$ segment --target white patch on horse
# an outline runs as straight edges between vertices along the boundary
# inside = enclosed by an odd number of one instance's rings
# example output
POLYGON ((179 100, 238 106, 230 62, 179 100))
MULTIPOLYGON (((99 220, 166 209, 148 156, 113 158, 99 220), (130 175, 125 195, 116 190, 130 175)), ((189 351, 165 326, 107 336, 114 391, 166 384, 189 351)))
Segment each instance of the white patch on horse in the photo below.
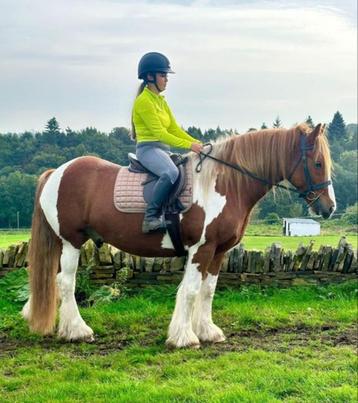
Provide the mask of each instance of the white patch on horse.
POLYGON ((212 223, 215 218, 217 218, 224 208, 226 203, 226 196, 221 195, 215 190, 216 184, 216 175, 213 179, 209 187, 206 191, 201 188, 200 183, 200 175, 197 175, 198 177, 194 187, 194 192, 193 196, 194 203, 196 203, 203 208, 205 215, 204 223, 201 238, 198 243, 193 246, 199 245, 198 248, 206 242, 205 236, 207 227, 212 223))
POLYGON ((75 248, 68 241, 63 241, 63 246, 60 261, 61 267, 61 271, 57 276, 57 284, 60 291, 61 304, 59 312, 60 315, 58 335, 67 340, 93 340, 93 332, 91 328, 86 325, 79 312, 74 294, 76 281, 76 274, 80 250, 75 248))
POLYGON ((166 232, 163 237, 161 244, 161 248, 164 249, 174 249, 174 247, 170 237, 168 233, 169 232, 166 232))
POLYGON ((178 289, 175 308, 168 332, 168 337, 166 343, 171 346, 178 347, 195 346, 199 346, 199 340, 192 329, 191 319, 194 301, 200 289, 202 277, 201 273, 197 268, 198 264, 190 264, 194 255, 197 251, 197 248, 189 248, 188 263, 186 267, 184 277, 178 289))
POLYGON ((212 316, 212 303, 215 292, 218 276, 208 273, 208 276, 202 282, 201 288, 194 305, 193 320, 192 319, 193 329, 195 333, 201 341, 218 342, 224 341, 225 337, 221 329, 213 323, 212 316))
POLYGON ((212 178, 210 185, 207 189, 202 189, 200 178, 200 174, 194 175, 193 196, 193 202, 203 208, 205 215, 203 228, 200 240, 194 245, 189 248, 188 258, 183 280, 180 285, 177 295, 175 308, 169 328, 168 335, 167 344, 177 347, 183 347, 193 345, 199 345, 199 340, 192 328, 192 320, 193 306, 196 298, 200 290, 202 281, 202 275, 198 268, 199 264, 192 262, 198 250, 206 241, 206 229, 223 210, 226 203, 226 197, 216 192, 216 176, 212 178))
MULTIPOLYGON (((331 183, 328 187, 328 193, 329 197, 334 203, 334 210, 336 209, 336 201, 334 189, 332 184, 331 183)), ((330 177, 329 179, 331 181, 332 181, 330 177)), ((334 211, 332 213, 333 214, 334 211)))
MULTIPOLYGON (((161 248, 164 249, 170 249, 174 250, 175 249, 171 239, 167 231, 163 236, 161 243, 161 248)), ((181 222, 184 216, 182 215, 184 214, 179 214, 179 222, 181 222)), ((184 245, 184 247, 187 251, 188 249, 188 247, 184 245)))
POLYGON ((60 233, 58 215, 57 205, 58 199, 58 194, 61 181, 63 174, 67 167, 73 163, 77 158, 67 162, 56 169, 50 176, 44 186, 41 193, 39 201, 42 209, 47 220, 56 235, 60 237, 60 233))
POLYGON ((21 313, 24 319, 28 321, 30 318, 31 297, 31 295, 26 303, 23 307, 21 313))

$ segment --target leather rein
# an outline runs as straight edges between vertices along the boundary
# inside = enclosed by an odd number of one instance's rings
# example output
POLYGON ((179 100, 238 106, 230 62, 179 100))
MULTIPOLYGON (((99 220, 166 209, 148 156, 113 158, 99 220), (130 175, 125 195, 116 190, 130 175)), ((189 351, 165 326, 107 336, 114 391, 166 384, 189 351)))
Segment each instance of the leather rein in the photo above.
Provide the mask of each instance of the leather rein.
POLYGON ((213 149, 213 145, 210 142, 203 145, 210 147, 208 153, 200 152, 199 155, 199 161, 195 169, 198 173, 201 171, 204 160, 208 158, 234 169, 247 176, 267 186, 281 188, 296 193, 302 198, 306 197, 308 200, 313 201, 317 200, 320 196, 316 197, 315 191, 327 188, 327 187, 333 183, 330 180, 316 184, 313 184, 312 177, 308 168, 307 155, 307 151, 312 150, 315 146, 307 144, 306 136, 301 134, 300 141, 300 156, 292 171, 286 180, 290 181, 300 162, 303 161, 304 172, 307 189, 303 191, 298 190, 298 189, 279 184, 275 184, 263 178, 261 178, 249 170, 237 164, 233 164, 210 155, 213 149))

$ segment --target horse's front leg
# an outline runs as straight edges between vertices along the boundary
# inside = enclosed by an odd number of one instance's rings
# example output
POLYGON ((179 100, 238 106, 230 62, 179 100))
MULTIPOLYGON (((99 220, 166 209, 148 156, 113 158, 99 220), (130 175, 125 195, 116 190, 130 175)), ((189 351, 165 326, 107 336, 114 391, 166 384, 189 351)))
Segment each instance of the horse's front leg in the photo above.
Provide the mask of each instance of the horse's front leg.
POLYGON ((193 322, 193 329, 200 341, 211 342, 221 342, 226 340, 222 330, 217 326, 214 323, 212 319, 212 304, 218 278, 218 276, 221 264, 224 257, 224 253, 220 253, 214 257, 208 270, 208 275, 202 282, 201 288, 194 305, 194 310, 192 324, 193 322))
POLYGON ((205 273, 214 253, 214 249, 207 245, 198 247, 195 245, 189 249, 188 258, 183 279, 178 289, 175 308, 169 328, 166 344, 171 347, 199 347, 200 343, 198 337, 194 332, 192 326, 192 317, 194 302, 200 290, 202 279, 202 273, 205 273))

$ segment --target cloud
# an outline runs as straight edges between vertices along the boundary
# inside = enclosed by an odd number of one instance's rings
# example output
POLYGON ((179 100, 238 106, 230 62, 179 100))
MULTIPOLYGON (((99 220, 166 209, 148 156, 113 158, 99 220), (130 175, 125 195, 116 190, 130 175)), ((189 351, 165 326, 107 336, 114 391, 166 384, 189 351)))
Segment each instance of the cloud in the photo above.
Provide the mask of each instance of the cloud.
POLYGON ((40 129, 48 118, 54 115, 62 117, 64 126, 79 128, 92 124, 106 131, 117 125, 128 125, 131 106, 137 84, 136 70, 139 57, 147 51, 157 50, 169 55, 177 75, 171 78, 167 96, 181 123, 185 125, 236 127, 242 130, 261 124, 261 120, 272 121, 279 112, 287 125, 305 118, 309 113, 321 120, 326 120, 340 107, 347 121, 355 118, 356 60, 356 28, 334 1, 330 1, 329 8, 321 6, 319 2, 305 1, 304 6, 296 6, 294 2, 252 2, 228 1, 145 2, 78 0, 47 3, 43 0, 24 1, 2 1, 3 16, 0 26, 0 50, 2 55, 0 85, 4 89, 0 95, 0 131, 34 128, 40 129))

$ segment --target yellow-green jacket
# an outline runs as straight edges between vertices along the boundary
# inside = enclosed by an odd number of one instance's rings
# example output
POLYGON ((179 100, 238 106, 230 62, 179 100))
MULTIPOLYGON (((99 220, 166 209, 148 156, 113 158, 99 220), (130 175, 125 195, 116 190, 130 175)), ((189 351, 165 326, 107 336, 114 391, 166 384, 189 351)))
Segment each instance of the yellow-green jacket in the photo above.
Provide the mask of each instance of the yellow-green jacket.
POLYGON ((136 138, 138 143, 153 141, 159 141, 174 147, 190 149, 192 143, 195 142, 200 143, 200 141, 192 137, 179 127, 164 97, 151 91, 146 87, 140 95, 135 99, 133 110, 133 121, 136 132, 136 138))

